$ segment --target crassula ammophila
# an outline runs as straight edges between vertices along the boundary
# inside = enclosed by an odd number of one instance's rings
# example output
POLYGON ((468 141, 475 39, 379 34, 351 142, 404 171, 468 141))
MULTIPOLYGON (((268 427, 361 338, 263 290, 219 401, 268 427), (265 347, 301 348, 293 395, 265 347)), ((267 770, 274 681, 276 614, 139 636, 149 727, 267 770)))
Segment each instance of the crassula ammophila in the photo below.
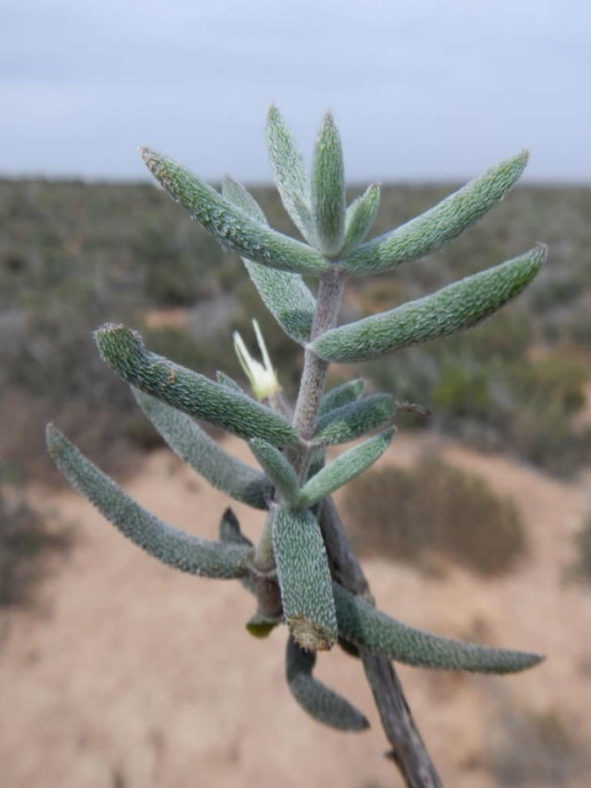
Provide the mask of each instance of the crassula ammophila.
POLYGON ((206 480, 235 499, 261 510, 262 532, 256 546, 245 537, 231 508, 222 515, 217 542, 175 529, 138 505, 52 425, 46 429, 49 452, 64 475, 124 534, 152 556, 180 570, 212 578, 239 579, 254 597, 253 614, 246 628, 262 637, 279 624, 287 624, 287 680, 295 698, 315 719, 341 730, 358 731, 369 726, 362 712, 312 676, 317 652, 338 645, 362 658, 395 759, 408 785, 440 785, 409 711, 390 660, 423 667, 502 674, 525 670, 542 660, 535 654, 465 643, 415 629, 377 610, 359 563, 352 552, 330 494, 369 467, 391 446, 397 405, 390 393, 364 394, 364 381, 356 379, 325 391, 330 362, 354 364, 471 327, 520 294, 542 267, 547 253, 542 245, 419 299, 351 323, 337 324, 345 280, 379 274, 431 253, 460 234, 506 195, 526 167, 526 152, 497 165, 417 218, 369 242, 365 241, 380 204, 380 186, 372 185, 347 207, 342 152, 338 130, 330 113, 324 118, 314 152, 310 176, 279 112, 273 106, 268 115, 267 144, 282 203, 304 239, 296 240, 272 229, 256 201, 242 185, 227 177, 220 194, 182 166, 148 148, 141 151, 146 164, 165 190, 223 245, 239 254, 263 301, 285 333, 303 348, 304 362, 297 399, 293 407, 284 399, 260 332, 255 324, 263 363, 252 358, 240 336, 235 336, 235 347, 255 397, 221 372, 215 381, 151 352, 132 329, 108 323, 95 332, 99 355, 131 386, 141 408, 170 446, 206 480), (225 452, 198 424, 202 419, 247 441, 260 467, 258 471, 225 452), (363 438, 361 442, 325 462, 325 448, 363 438), (318 283, 313 293, 303 277, 318 283))

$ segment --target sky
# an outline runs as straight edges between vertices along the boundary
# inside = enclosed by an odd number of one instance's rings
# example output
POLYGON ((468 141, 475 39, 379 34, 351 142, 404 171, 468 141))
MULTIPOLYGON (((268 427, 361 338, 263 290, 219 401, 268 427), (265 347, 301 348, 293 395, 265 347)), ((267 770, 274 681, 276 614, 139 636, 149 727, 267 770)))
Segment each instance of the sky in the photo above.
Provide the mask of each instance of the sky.
POLYGON ((349 182, 461 179, 471 177, 526 147, 531 150, 528 180, 591 182, 591 4, 586 0, 362 0, 250 0, 166 0, 91 0, 3 0, 0 31, 0 176, 81 177, 87 179, 140 179, 149 177, 136 150, 146 144, 186 165, 208 180, 218 180, 228 173, 247 182, 266 182, 271 176, 264 144, 265 115, 272 101, 282 110, 308 162, 323 113, 329 108, 335 114, 343 140, 349 182))

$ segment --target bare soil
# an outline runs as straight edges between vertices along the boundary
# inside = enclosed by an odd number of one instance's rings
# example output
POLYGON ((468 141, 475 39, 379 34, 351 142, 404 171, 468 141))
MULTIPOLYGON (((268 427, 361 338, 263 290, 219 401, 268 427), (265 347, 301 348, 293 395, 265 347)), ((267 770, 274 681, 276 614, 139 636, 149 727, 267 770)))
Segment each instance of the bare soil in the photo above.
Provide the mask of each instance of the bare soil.
MULTIPOLYGON (((285 629, 277 628, 266 641, 252 638, 244 628, 254 603, 237 581, 216 582, 184 575, 158 564, 120 536, 89 504, 74 493, 32 488, 31 500, 41 507, 56 507, 64 519, 76 522, 77 541, 69 560, 43 585, 44 613, 12 613, 0 649, 0 785, 15 788, 174 788, 258 786, 372 788, 402 785, 393 767, 383 756, 387 746, 358 662, 340 651, 319 657, 317 675, 343 693, 366 713, 373 727, 365 734, 345 734, 326 729, 306 716, 292 699, 284 680, 285 629)), ((532 552, 517 570, 503 579, 486 582, 452 566, 439 578, 427 578, 406 566, 379 560, 367 561, 366 570, 381 608, 408 623, 448 635, 541 652, 549 656, 541 666, 515 677, 483 677, 399 667, 407 695, 446 785, 462 788, 485 788, 498 785, 585 785, 585 748, 591 749, 591 590, 564 581, 564 569, 573 561, 573 532, 581 525, 590 505, 590 473, 577 484, 560 483, 503 457, 478 454, 430 436, 398 436, 384 462, 410 463, 418 450, 440 448, 448 461, 481 474, 498 490, 515 496, 527 524, 532 552), (546 741, 539 721, 554 724, 554 740, 546 741)), ((145 460, 126 487, 137 500, 173 524, 211 538, 228 500, 162 449, 145 460)), ((245 531, 255 537, 261 526, 262 513, 235 505, 245 531)), ((225 447, 250 462, 247 448, 239 440, 229 440, 225 447)))

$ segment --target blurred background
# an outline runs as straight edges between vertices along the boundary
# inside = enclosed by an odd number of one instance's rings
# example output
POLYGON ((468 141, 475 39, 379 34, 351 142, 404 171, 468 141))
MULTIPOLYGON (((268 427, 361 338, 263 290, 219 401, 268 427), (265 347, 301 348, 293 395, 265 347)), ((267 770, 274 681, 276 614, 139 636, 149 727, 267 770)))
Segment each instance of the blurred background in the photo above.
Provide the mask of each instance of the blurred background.
MULTIPOLYGON (((501 679, 401 669, 409 700, 445 783, 456 786, 585 786, 590 763, 591 617, 591 106, 588 101, 591 11, 585 2, 500 1, 297 2, 101 2, 23 0, 3 9, 0 31, 0 656, 0 785, 117 788, 268 785, 373 788, 402 784, 383 755, 386 745, 358 664, 344 653, 321 656, 317 674, 352 698, 369 715, 373 730, 350 740, 309 720, 290 697, 283 677, 284 630, 257 642, 243 630, 253 604, 240 586, 184 577, 153 562, 125 541, 63 483, 44 453, 43 428, 49 419, 150 509, 182 528, 213 537, 227 501, 174 459, 136 408, 128 390, 97 357, 90 332, 106 321, 124 322, 141 331, 149 348, 211 376, 219 367, 246 385, 232 351, 232 332, 238 329, 252 346, 251 317, 259 319, 287 395, 293 398, 301 364, 299 348, 281 334, 259 300, 238 257, 222 249, 152 182, 135 149, 142 143, 163 151, 216 185, 227 172, 249 184, 274 228, 296 234, 273 188, 264 145, 265 115, 272 101, 280 107, 308 162, 323 112, 331 108, 341 128, 351 199, 374 180, 382 184, 382 203, 372 234, 379 235, 423 211, 492 165, 529 147, 532 159, 519 186, 477 225, 430 257, 347 287, 341 319, 346 321, 389 308, 527 250, 540 241, 549 245, 549 262, 528 291, 498 315, 466 334, 414 348, 362 368, 335 367, 331 385, 363 373, 371 390, 386 390, 431 410, 430 418, 402 413, 394 445, 380 463, 338 497, 344 518, 382 609, 414 625, 452 636, 547 653, 547 662, 525 675, 501 679)), ((237 506, 245 531, 256 538, 261 516, 237 506)), ((226 448, 253 463, 245 445, 227 439, 226 448)))

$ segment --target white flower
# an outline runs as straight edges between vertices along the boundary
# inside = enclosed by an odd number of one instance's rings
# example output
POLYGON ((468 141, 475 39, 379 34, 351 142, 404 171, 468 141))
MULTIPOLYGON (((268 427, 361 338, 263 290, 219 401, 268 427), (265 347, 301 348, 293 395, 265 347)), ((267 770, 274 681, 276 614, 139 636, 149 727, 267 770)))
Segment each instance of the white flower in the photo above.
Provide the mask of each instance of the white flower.
POLYGON ((264 340, 257 322, 254 318, 252 322, 263 362, 262 363, 252 357, 247 349, 243 339, 237 331, 233 334, 235 352, 244 371, 250 382, 253 391, 257 399, 261 400, 272 397, 280 391, 281 387, 274 372, 264 340))

